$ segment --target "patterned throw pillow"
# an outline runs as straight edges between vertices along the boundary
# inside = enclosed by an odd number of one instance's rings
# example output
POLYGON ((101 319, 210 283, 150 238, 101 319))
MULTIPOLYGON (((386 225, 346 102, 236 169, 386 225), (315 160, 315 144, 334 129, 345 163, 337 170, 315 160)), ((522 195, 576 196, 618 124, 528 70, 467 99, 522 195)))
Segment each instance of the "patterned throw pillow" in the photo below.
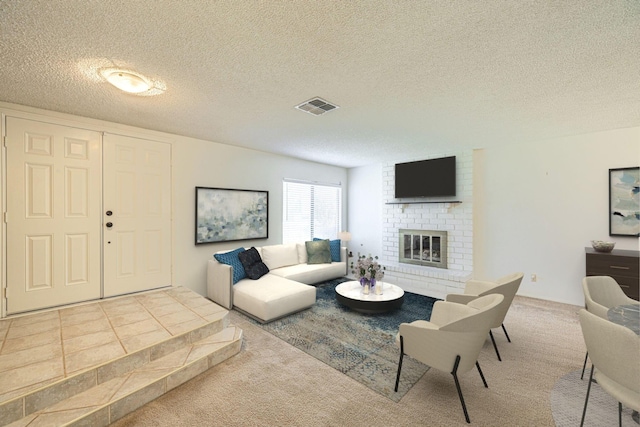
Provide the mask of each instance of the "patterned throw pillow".
POLYGON ((314 264, 331 263, 331 258, 329 240, 317 240, 315 241, 309 241, 305 242, 308 258, 307 264, 314 264))
MULTIPOLYGON (((331 261, 334 262, 339 262, 341 261, 340 257, 341 241, 339 240, 330 240, 329 243, 330 247, 331 261)), ((315 238, 312 240, 316 241, 320 240, 324 240, 326 239, 315 238)))
POLYGON ((269 270, 265 263, 262 260, 258 252, 255 247, 251 247, 251 248, 239 254, 239 258, 248 277, 253 280, 257 280, 258 279, 269 272, 269 270))
POLYGON ((245 252, 245 248, 238 248, 236 250, 224 253, 218 254, 214 254, 214 258, 219 262, 228 265, 232 266, 233 278, 233 284, 236 284, 238 281, 247 277, 243 266, 238 257, 239 253, 245 252))

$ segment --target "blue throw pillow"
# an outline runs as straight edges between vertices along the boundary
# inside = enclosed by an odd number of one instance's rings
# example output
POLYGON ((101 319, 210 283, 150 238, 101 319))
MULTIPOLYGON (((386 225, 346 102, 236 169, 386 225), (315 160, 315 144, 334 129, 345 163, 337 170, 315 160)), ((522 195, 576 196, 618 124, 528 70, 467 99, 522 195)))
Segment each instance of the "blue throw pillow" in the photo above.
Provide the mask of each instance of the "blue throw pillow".
POLYGON ((240 253, 246 250, 243 248, 239 248, 229 252, 218 254, 214 254, 214 258, 219 262, 228 265, 232 267, 233 277, 233 284, 236 284, 238 281, 247 277, 243 266, 238 256, 240 253))
MULTIPOLYGON (((331 260, 333 262, 339 262, 341 261, 340 256, 340 245, 341 241, 339 239, 337 240, 330 240, 329 243, 330 248, 331 260)), ((324 239, 316 238, 312 239, 315 241, 320 240, 326 240, 324 239)))

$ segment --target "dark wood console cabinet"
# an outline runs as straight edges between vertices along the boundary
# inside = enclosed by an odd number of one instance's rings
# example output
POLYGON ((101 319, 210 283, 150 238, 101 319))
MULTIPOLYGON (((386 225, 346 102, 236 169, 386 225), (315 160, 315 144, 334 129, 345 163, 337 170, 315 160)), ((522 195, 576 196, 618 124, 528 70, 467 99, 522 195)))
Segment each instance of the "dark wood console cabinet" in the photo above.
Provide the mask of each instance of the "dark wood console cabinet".
POLYGON ((616 280, 627 296, 636 300, 640 300, 640 251, 628 250, 614 250, 609 253, 596 252, 593 248, 585 248, 586 254, 586 276, 610 276, 616 280))

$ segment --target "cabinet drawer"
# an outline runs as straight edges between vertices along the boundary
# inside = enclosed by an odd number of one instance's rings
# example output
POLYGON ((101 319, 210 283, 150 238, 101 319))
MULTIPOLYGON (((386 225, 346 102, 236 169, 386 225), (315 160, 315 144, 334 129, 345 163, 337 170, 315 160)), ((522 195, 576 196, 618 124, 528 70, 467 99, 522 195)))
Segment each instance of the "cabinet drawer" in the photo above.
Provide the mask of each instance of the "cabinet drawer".
POLYGON ((616 281, 627 296, 636 300, 640 300, 640 285, 638 277, 618 276, 610 276, 616 281))
POLYGON ((640 259, 636 257, 613 256, 592 254, 587 254, 586 264, 587 270, 587 275, 617 275, 628 276, 637 278, 640 274, 640 259))

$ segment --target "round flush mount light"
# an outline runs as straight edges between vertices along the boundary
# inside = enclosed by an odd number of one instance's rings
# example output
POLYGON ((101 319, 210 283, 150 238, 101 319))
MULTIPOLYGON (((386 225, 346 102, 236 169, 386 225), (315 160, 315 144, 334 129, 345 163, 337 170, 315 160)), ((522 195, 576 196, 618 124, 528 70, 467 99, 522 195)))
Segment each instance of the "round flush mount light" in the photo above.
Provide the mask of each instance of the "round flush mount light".
POLYGON ((104 70, 103 75, 110 84, 123 91, 130 93, 138 94, 147 91, 153 87, 147 78, 134 72, 122 70, 104 70))
POLYGON ((152 79, 130 70, 117 68, 102 68, 98 70, 101 76, 108 82, 117 88, 125 92, 141 96, 151 96, 161 94, 166 90, 166 85, 161 81, 157 79, 152 79))

